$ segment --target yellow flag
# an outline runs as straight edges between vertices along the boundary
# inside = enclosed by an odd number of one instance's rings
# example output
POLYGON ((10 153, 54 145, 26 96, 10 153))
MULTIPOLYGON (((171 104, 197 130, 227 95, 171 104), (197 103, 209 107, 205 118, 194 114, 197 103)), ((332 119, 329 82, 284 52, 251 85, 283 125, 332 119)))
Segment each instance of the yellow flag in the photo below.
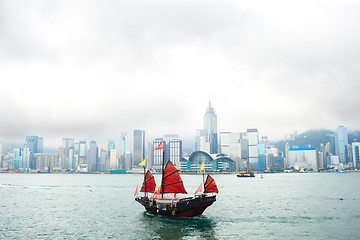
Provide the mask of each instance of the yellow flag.
POLYGON ((139 162, 139 166, 145 166, 146 164, 146 157, 140 164, 139 162))
POLYGON ((152 196, 153 199, 156 195, 157 191, 157 186, 155 186, 155 190, 152 196))
POLYGON ((204 169, 204 161, 203 161, 200 168, 200 172, 202 172, 204 169))

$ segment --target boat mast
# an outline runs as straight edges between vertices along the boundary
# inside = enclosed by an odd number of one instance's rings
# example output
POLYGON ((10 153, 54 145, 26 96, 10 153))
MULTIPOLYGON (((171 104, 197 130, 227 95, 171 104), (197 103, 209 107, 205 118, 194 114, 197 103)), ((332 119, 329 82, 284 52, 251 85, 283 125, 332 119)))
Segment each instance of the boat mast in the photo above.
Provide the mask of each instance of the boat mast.
POLYGON ((204 192, 205 190, 205 183, 204 179, 205 169, 204 167, 203 176, 203 180, 204 192))
POLYGON ((144 166, 144 183, 145 187, 144 196, 146 199, 146 177, 145 168, 145 164, 144 166))
POLYGON ((161 189, 161 198, 163 198, 163 192, 164 184, 163 186, 164 182, 164 161, 165 163, 164 156, 164 151, 163 149, 163 154, 162 169, 162 174, 161 189))

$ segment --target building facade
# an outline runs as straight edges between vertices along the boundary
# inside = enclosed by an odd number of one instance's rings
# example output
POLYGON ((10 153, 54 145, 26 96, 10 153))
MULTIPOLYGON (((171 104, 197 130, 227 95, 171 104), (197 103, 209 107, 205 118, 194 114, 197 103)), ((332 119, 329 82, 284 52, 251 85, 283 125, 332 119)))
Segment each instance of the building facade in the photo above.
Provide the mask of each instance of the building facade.
POLYGON ((98 158, 98 147, 96 141, 90 141, 89 150, 89 170, 93 172, 100 171, 100 166, 98 158))
POLYGON ((103 148, 100 152, 100 169, 101 173, 103 171, 109 171, 110 167, 109 169, 109 164, 106 164, 107 154, 106 150, 103 150, 103 148))
POLYGON ((360 142, 353 142, 352 145, 352 157, 353 155, 352 159, 353 167, 360 167, 360 142))
POLYGON ((133 162, 132 160, 133 167, 138 167, 138 165, 145 157, 145 131, 141 130, 134 130, 134 137, 133 142, 134 140, 133 149, 133 162))
POLYGON ((34 156, 36 164, 36 169, 42 171, 46 171, 46 172, 50 170, 50 171, 54 169, 56 167, 56 163, 57 155, 55 154, 49 154, 39 153, 35 153, 34 156))
MULTIPOLYGON (((87 164, 87 146, 86 141, 79 141, 79 154, 78 152, 79 158, 79 164, 78 162, 79 166, 81 164, 87 164)), ((83 167, 85 166, 83 165, 82 165, 83 167)))
POLYGON ((339 159, 340 163, 348 163, 348 139, 347 128, 346 128, 343 126, 339 126, 335 135, 335 151, 337 156, 339 156, 339 159))
POLYGON ((182 154, 182 141, 179 139, 170 139, 169 142, 168 146, 169 150, 169 158, 176 166, 180 166, 180 160, 181 160, 183 155, 182 154))
POLYGON ((117 169, 117 154, 115 149, 114 149, 110 151, 110 169, 117 169))
POLYGON ((258 149, 259 139, 258 130, 256 129, 247 129, 247 133, 246 136, 248 143, 248 160, 251 167, 257 169, 258 165, 258 149))
POLYGON ((154 150, 163 140, 163 138, 157 138, 153 140, 153 144, 152 144, 154 149, 149 149, 149 152, 152 151, 152 167, 155 169, 161 169, 162 167, 163 155, 163 151, 166 151, 166 142, 164 143, 163 141, 163 149, 154 150))
POLYGON ((112 149, 113 151, 115 148, 115 141, 113 140, 109 140, 108 143, 108 157, 110 157, 110 153, 112 149))
POLYGON ((288 151, 288 163, 290 168, 292 167, 299 170, 300 169, 312 169, 314 170, 318 168, 317 164, 318 160, 317 158, 318 156, 317 149, 315 148, 290 148, 288 151))

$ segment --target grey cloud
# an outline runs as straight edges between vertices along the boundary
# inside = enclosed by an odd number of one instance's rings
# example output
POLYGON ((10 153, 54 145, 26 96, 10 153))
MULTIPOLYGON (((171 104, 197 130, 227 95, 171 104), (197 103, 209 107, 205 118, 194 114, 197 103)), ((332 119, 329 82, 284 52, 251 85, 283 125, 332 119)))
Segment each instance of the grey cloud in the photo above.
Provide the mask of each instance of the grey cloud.
POLYGON ((357 92, 359 88, 358 73, 360 49, 359 44, 360 32, 356 26, 360 5, 355 2, 319 2, 255 1, 251 2, 217 1, 78 1, 74 2, 54 1, 1 1, 0 12, 0 108, 2 115, 0 122, 0 139, 20 138, 29 133, 56 137, 76 135, 94 139, 112 136, 121 131, 131 132, 135 128, 145 129, 152 137, 176 131, 186 139, 192 139, 196 128, 202 127, 202 115, 210 99, 219 115, 219 130, 234 131, 244 131, 251 127, 258 127, 260 132, 274 138, 281 138, 284 133, 312 128, 334 128, 343 123, 354 129, 358 127, 359 114, 355 110, 360 103, 357 92))

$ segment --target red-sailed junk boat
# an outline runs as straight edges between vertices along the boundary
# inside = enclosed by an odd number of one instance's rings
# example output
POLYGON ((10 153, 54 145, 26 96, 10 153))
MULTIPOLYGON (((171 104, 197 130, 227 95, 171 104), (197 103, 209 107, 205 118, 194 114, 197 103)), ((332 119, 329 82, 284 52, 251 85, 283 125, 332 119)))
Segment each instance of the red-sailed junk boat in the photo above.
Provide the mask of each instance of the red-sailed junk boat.
POLYGON ((147 197, 147 193, 152 194, 156 189, 156 185, 154 177, 149 170, 144 175, 144 181, 140 191, 145 193, 143 197, 138 196, 134 199, 144 206, 147 212, 159 215, 175 217, 191 217, 200 215, 204 212, 206 208, 213 204, 216 199, 215 193, 219 193, 214 179, 209 175, 208 175, 204 184, 204 192, 200 195, 195 195, 192 197, 177 198, 175 197, 177 193, 183 194, 187 193, 184 187, 183 182, 178 171, 171 161, 169 160, 164 170, 164 156, 163 158, 162 183, 160 189, 160 195, 158 198, 155 194, 151 197, 147 197), (164 194, 174 194, 174 197, 164 197, 164 194))

